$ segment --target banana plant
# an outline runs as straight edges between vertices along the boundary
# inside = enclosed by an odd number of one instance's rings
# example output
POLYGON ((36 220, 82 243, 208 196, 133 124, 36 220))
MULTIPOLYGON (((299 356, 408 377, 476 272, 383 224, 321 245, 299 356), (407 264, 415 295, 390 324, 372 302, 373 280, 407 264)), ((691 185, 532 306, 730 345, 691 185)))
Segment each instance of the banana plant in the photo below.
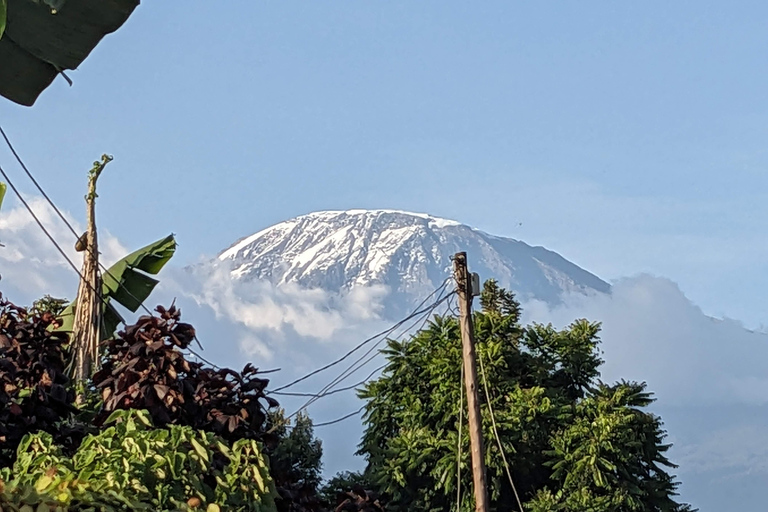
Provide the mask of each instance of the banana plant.
MULTIPOLYGON (((153 290, 159 281, 149 276, 158 274, 175 253, 176 245, 174 235, 170 235, 132 253, 118 261, 102 274, 102 300, 103 312, 102 339, 110 338, 123 318, 111 303, 112 299, 132 312, 136 312, 153 290)), ((61 325, 57 330, 71 332, 77 303, 73 301, 61 314, 61 325)))

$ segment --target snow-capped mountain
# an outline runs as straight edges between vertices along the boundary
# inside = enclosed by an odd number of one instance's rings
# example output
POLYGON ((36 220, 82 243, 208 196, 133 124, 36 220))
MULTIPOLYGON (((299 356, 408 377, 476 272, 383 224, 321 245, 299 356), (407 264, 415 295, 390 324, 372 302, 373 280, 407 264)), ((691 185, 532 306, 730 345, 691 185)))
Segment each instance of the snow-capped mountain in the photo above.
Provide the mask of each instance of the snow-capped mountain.
POLYGON ((266 280, 277 286, 294 282, 303 287, 318 288, 332 292, 347 291, 360 286, 385 285, 400 298, 397 302, 406 306, 423 298, 451 275, 451 256, 459 251, 467 251, 470 270, 479 273, 482 280, 494 277, 504 286, 514 291, 521 300, 536 299, 555 305, 564 293, 608 292, 611 287, 599 278, 543 247, 533 247, 517 240, 490 235, 458 222, 422 214, 388 210, 347 210, 310 213, 275 225, 240 240, 217 256, 221 263, 231 265, 231 275, 239 281, 266 280))

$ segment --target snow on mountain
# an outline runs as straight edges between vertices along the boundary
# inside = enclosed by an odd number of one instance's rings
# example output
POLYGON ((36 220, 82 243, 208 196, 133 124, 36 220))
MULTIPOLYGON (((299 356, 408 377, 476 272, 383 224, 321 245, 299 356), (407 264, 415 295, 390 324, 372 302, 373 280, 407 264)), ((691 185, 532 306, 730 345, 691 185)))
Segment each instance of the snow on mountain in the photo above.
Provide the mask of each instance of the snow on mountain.
POLYGON ((221 262, 230 266, 231 275, 239 281, 266 280, 277 286, 292 283, 308 288, 317 288, 332 292, 343 292, 359 286, 386 285, 404 308, 422 299, 451 275, 451 256, 459 251, 467 251, 470 270, 479 273, 482 279, 495 278, 504 286, 513 290, 521 300, 536 299, 556 305, 564 293, 608 292, 610 287, 606 282, 543 247, 533 247, 517 240, 490 235, 458 222, 422 214, 389 210, 348 210, 315 212, 280 223, 240 240, 217 257, 221 262))

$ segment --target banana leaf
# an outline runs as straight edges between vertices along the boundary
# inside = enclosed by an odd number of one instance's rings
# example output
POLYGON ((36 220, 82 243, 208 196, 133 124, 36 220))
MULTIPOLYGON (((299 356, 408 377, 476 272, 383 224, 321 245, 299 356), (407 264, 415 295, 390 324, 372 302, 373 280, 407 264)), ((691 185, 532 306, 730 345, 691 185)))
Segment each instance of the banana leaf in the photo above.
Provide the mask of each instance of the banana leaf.
MULTIPOLYGON (((102 319, 103 325, 102 340, 110 337, 123 319, 111 303, 112 299, 134 313, 148 297, 159 281, 146 274, 157 274, 171 258, 174 254, 176 246, 174 235, 170 235, 130 254, 114 264, 102 274, 102 282, 103 312, 102 319)), ((62 325, 56 330, 70 332, 73 326, 76 304, 74 300, 62 313, 61 317, 62 325)))
MULTIPOLYGON (((0 0, 0 37, 1 39, 5 30, 7 19, 7 5, 6 0, 0 0)), ((1 203, 1 197, 0 200, 1 203)))

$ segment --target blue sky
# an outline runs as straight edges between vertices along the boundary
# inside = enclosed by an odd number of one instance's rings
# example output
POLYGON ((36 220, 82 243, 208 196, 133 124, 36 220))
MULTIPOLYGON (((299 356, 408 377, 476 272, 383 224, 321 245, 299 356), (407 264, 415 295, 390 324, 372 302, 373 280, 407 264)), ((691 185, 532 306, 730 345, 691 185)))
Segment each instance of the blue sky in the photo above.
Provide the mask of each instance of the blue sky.
MULTIPOLYGON (((32 109, 1 102, 0 115, 22 154, 61 207, 81 213, 86 168, 104 151, 116 155, 101 183, 99 222, 132 248, 173 230, 181 242, 180 259, 189 262, 222 249, 238 238, 289 217, 319 209, 384 207, 420 211, 457 219, 491 232, 548 246, 608 280, 644 270, 672 278, 709 313, 737 318, 754 327, 762 323, 767 248, 762 235, 766 213, 767 72, 763 52, 768 43, 768 7, 759 2, 652 2, 613 4, 487 2, 480 6, 457 2, 232 2, 189 5, 175 2, 143 3, 122 29, 105 39, 72 77, 73 87, 58 79, 32 109)), ((8 154, 0 152, 4 166, 10 167, 8 154)))
MULTIPOLYGON (((99 183, 98 224, 109 233, 102 248, 111 258, 175 231, 181 244, 174 264, 183 266, 219 252, 241 237, 293 216, 321 209, 388 208, 424 212, 461 221, 491 233, 546 246, 606 280, 617 280, 645 272, 668 278, 708 315, 731 317, 753 328, 765 323, 768 197, 768 65, 768 6, 765 2, 655 1, 619 3, 485 1, 482 6, 450 1, 395 2, 143 2, 121 30, 107 37, 77 71, 69 72, 75 86, 57 79, 31 109, 0 101, 0 121, 33 171, 59 206, 82 220, 87 169, 104 151, 115 156, 99 183)), ((679 389, 674 368, 694 352, 705 328, 681 326, 682 341, 659 374, 660 389, 679 389)), ((644 292, 623 308, 581 308, 632 341, 633 324, 623 321, 625 310, 658 311, 643 303, 644 292)), ((28 235, 19 254, 4 255, 4 276, 30 262, 42 237, 28 235)), ((6 242, 14 226, 33 233, 9 195, 3 210, 6 242)), ((0 147, 0 163, 30 196, 35 193, 5 149, 0 147)), ((707 370, 716 375, 719 347, 737 331, 708 342, 707 370)), ((656 345, 661 348, 675 343, 675 320, 669 315, 658 328, 668 332, 656 345)), ((741 360, 729 362, 729 379, 747 362, 755 376, 760 372, 742 346, 741 360)), ((29 283, 48 284, 64 267, 45 272, 31 270, 29 283)), ((753 400, 762 404, 753 439, 766 439, 764 398, 753 400)), ((721 436, 713 434, 699 443, 716 451, 721 436)), ((717 487, 700 480, 696 492, 715 494, 717 487)), ((73 279, 50 291, 60 295, 73 288, 73 279)), ((682 298, 673 290, 648 296, 682 298)), ((757 409, 740 401, 744 416, 757 409)), ((745 458, 756 444, 745 444, 745 458)))

